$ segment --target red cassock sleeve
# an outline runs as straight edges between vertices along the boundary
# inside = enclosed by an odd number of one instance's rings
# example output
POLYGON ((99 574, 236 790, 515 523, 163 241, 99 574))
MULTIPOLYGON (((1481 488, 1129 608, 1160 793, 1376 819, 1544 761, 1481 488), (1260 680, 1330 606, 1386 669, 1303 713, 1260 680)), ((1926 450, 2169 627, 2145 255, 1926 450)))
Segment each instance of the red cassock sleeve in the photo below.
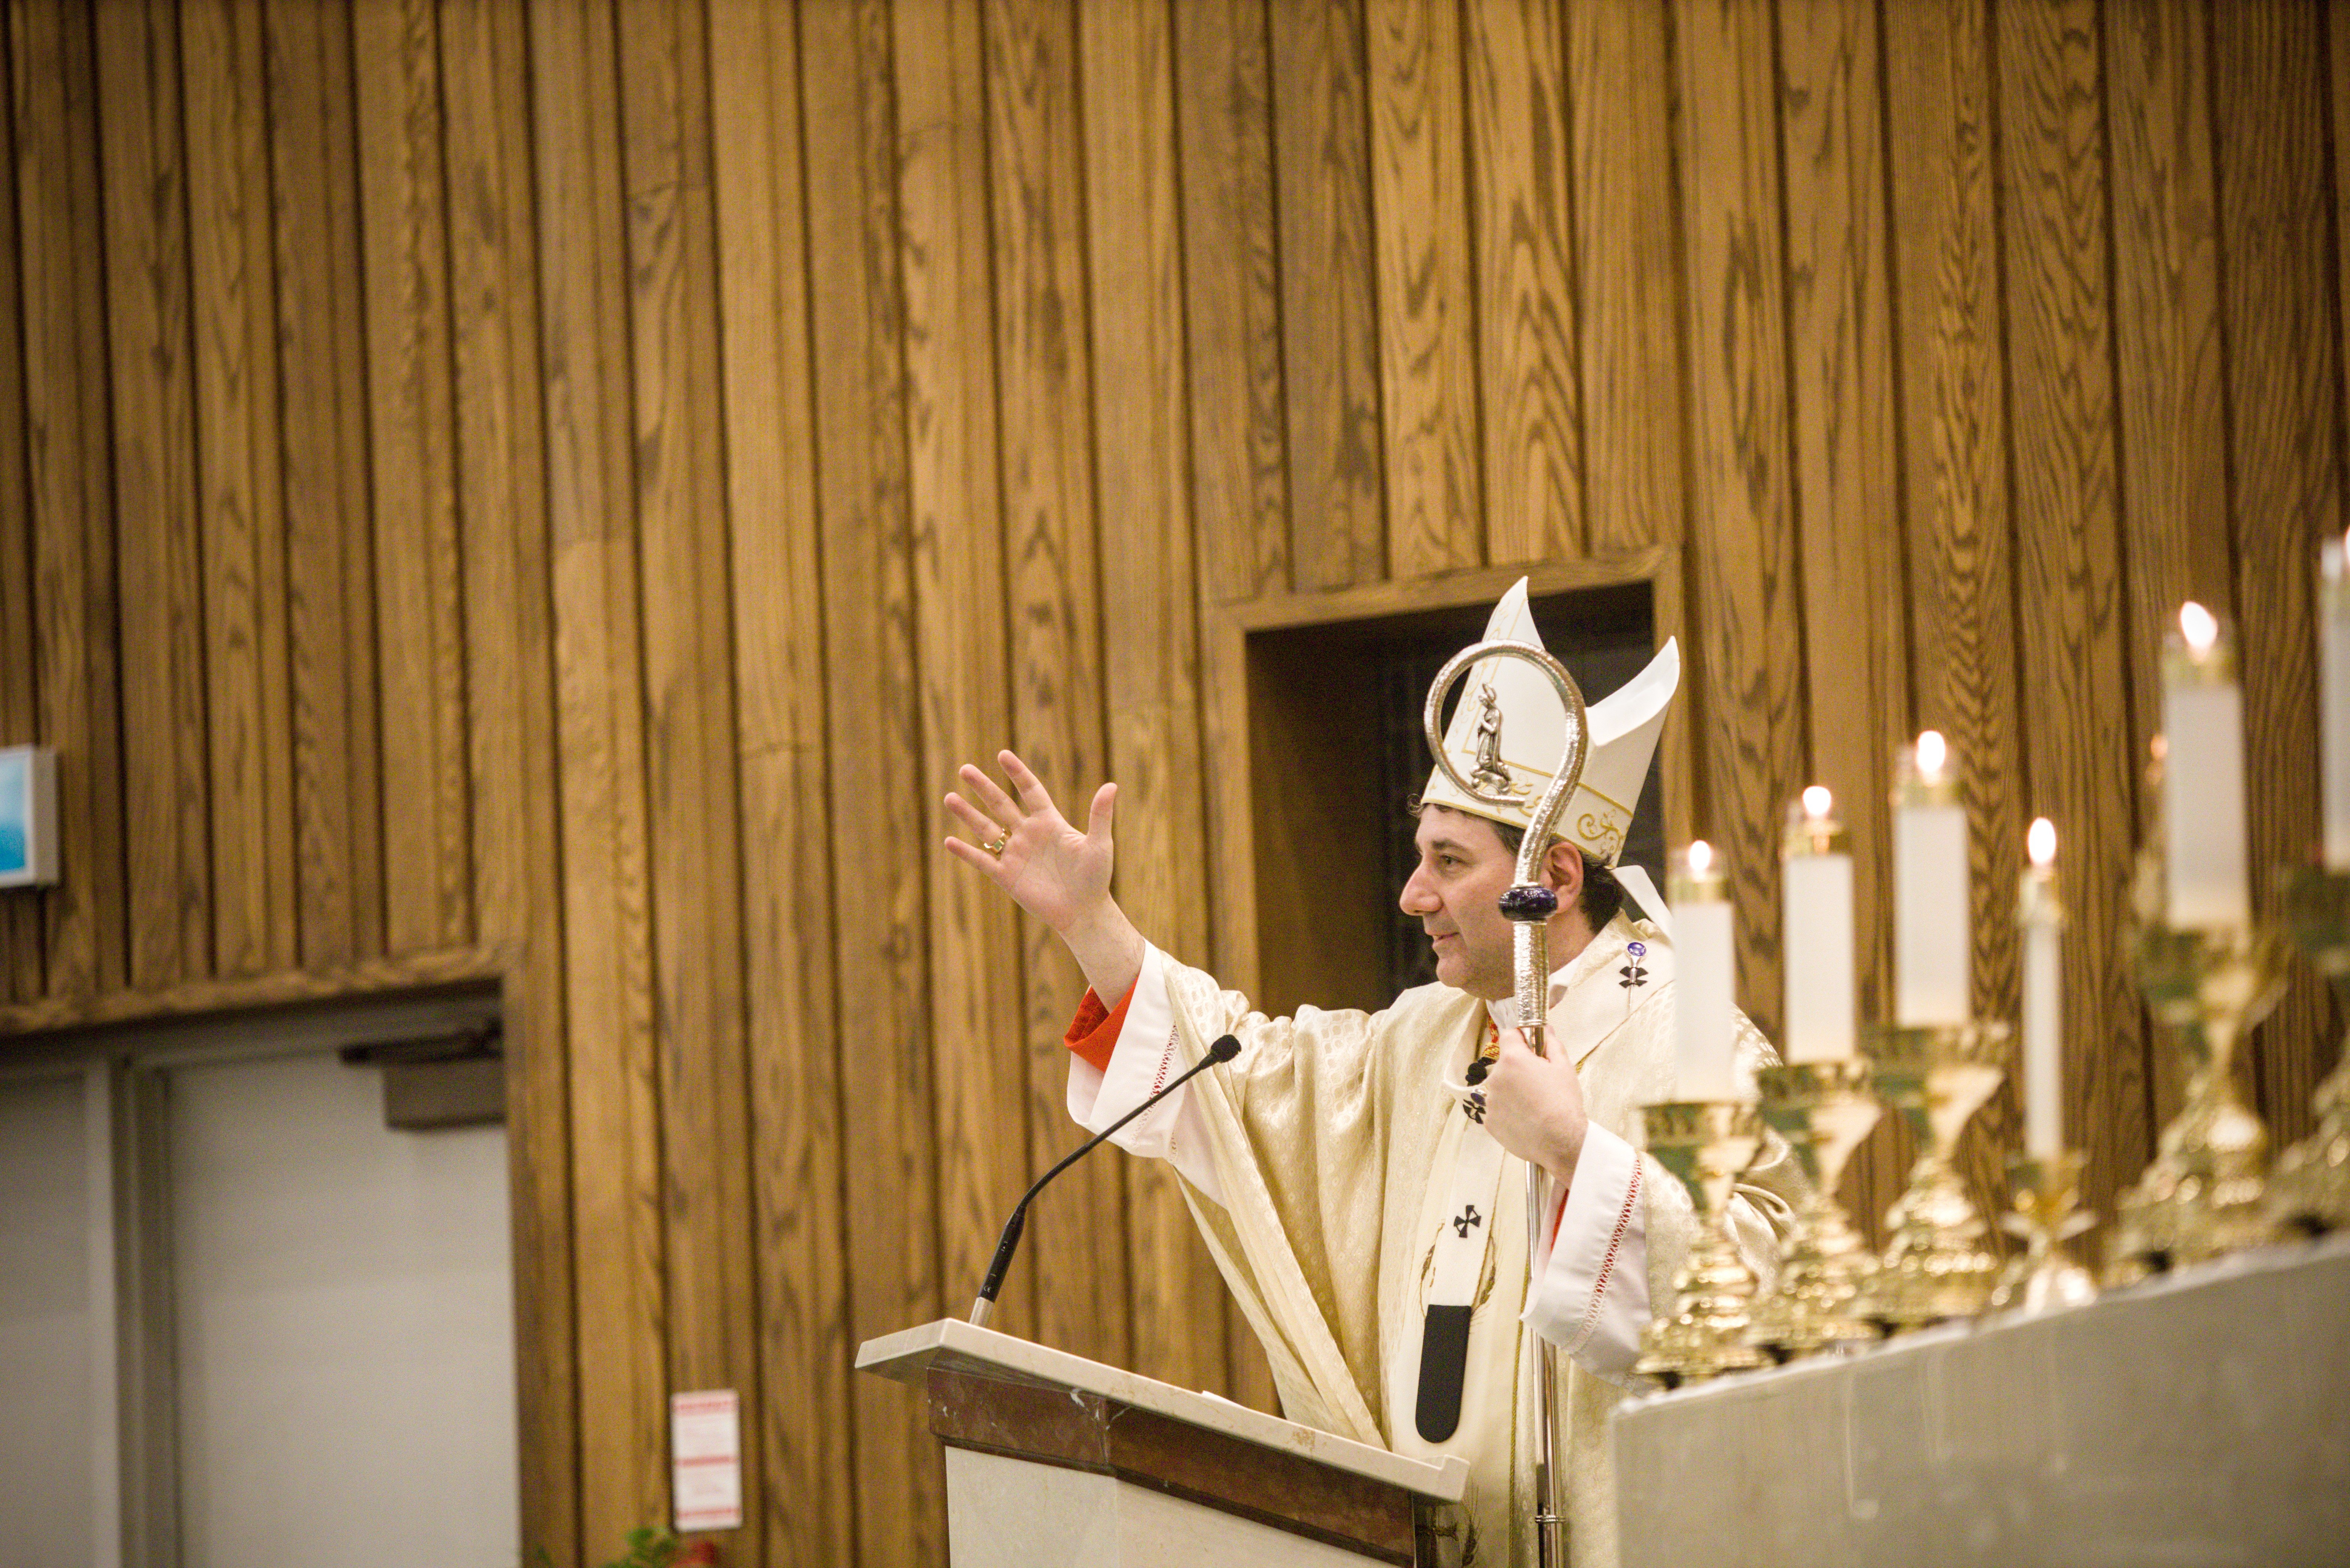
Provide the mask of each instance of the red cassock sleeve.
POLYGON ((1087 991, 1065 1037, 1066 1047, 1099 1071, 1106 1073, 1134 994, 1131 986, 1114 1009, 1106 1008, 1095 991, 1087 991))

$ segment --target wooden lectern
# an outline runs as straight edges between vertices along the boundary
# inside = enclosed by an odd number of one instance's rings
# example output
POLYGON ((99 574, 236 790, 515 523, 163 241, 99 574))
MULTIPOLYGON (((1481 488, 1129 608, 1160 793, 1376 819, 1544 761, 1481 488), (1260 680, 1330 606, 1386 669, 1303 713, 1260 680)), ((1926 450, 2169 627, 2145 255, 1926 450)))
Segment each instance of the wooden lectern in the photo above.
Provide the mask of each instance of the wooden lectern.
POLYGON ((1423 1462, 1288 1422, 1207 1394, 1194 1393, 958 1320, 941 1320, 865 1343, 856 1366, 926 1391, 931 1428, 945 1446, 952 1568, 1145 1568, 1222 1562, 1318 1568, 1377 1562, 1409 1566, 1415 1560, 1415 1500, 1458 1502, 1468 1479, 1465 1459, 1423 1462))

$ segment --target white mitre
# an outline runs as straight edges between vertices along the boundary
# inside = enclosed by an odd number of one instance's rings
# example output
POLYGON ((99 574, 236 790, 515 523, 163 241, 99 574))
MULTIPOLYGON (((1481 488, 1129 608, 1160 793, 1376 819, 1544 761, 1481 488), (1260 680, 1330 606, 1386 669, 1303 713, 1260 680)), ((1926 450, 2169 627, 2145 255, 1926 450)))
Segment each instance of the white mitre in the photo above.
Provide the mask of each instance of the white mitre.
MULTIPOLYGON (((1509 806, 1494 806, 1468 798, 1440 767, 1434 770, 1421 800, 1525 829, 1565 749, 1565 714, 1549 678, 1526 660, 1495 656, 1478 660, 1459 684, 1460 697, 1445 738, 1445 753, 1461 774, 1483 787, 1504 772, 1513 794, 1509 806)), ((1678 643, 1670 639, 1640 674, 1586 710, 1588 744, 1578 784, 1563 809, 1554 832, 1606 866, 1617 864, 1679 676, 1678 643)), ((1482 640, 1512 640, 1539 649, 1544 645, 1530 611, 1526 579, 1521 578, 1496 605, 1482 640)), ((1653 914, 1661 914, 1660 901, 1648 896, 1638 900, 1653 914)), ((1635 894, 1648 889, 1644 875, 1635 894)))

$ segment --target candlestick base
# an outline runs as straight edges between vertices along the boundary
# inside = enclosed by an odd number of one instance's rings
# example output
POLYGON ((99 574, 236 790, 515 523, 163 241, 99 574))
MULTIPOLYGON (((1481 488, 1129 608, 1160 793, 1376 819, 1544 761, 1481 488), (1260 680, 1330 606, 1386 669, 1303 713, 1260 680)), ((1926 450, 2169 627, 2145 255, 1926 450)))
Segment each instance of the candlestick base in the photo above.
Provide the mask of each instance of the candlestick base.
POLYGON ((2283 985, 2282 944, 2272 932, 2246 928, 2202 931, 2141 920, 2132 935, 2136 959, 2152 1017, 2176 1034, 2189 1068, 2185 1106, 2158 1137, 2157 1155, 2137 1184, 2117 1201, 2109 1284, 2143 1273, 2201 1262, 2277 1239, 2265 1192, 2269 1138, 2262 1122, 2241 1101, 2231 1066, 2241 1035, 2272 1008, 2283 985))
POLYGON ((1666 1102, 1643 1107, 1647 1150, 1688 1189, 1699 1218, 1699 1231, 1675 1280, 1676 1301, 1642 1334, 1643 1354, 1634 1369, 1672 1386, 1769 1364, 1769 1356, 1745 1341, 1757 1280, 1739 1252, 1729 1229, 1728 1208, 1732 1187, 1762 1146, 1762 1121, 1757 1106, 1741 1101, 1666 1102))
POLYGON ((1787 1139, 1811 1189, 1798 1208, 1782 1257, 1776 1289, 1754 1307, 1747 1340, 1783 1361, 1877 1340, 1877 1325, 1857 1313, 1855 1303, 1877 1265, 1835 1196, 1848 1159, 1882 1114, 1869 1090, 1870 1068, 1864 1061, 1837 1061, 1766 1067, 1758 1072, 1763 1119, 1787 1139))
MULTIPOLYGON (((2345 1048, 2334 1071, 2321 1083, 2314 1095, 2315 1131, 2283 1152, 2271 1178, 2270 1214, 2280 1224, 2313 1232, 2350 1226, 2350 1048, 2345 1048)), ((2292 939, 2333 986, 2345 1016, 2350 1018, 2350 873, 2311 867, 2294 867, 2282 875, 2286 927, 2292 939)))
POLYGON ((1961 1025, 1885 1028, 1870 1032, 1866 1047, 1877 1096, 1908 1119, 1921 1148, 1906 1191, 1887 1213, 1889 1246, 1856 1303, 1858 1312, 1895 1333, 1982 1312, 1994 1283, 2000 1261, 1985 1241, 1988 1228, 1968 1194, 1954 1160, 1963 1127, 2002 1081, 2009 1031, 2003 1023, 1979 1023, 1961 1025))
POLYGON ((2013 1157, 2010 1159, 2012 1210, 2002 1218, 2002 1228, 2023 1240, 2025 1251, 2010 1262, 1991 1298, 1991 1310, 2033 1315, 2085 1304, 2098 1294, 2093 1274, 2068 1253, 2067 1242, 2095 1226, 2095 1216, 2079 1208, 2083 1155, 2068 1149, 2052 1158, 2013 1157))

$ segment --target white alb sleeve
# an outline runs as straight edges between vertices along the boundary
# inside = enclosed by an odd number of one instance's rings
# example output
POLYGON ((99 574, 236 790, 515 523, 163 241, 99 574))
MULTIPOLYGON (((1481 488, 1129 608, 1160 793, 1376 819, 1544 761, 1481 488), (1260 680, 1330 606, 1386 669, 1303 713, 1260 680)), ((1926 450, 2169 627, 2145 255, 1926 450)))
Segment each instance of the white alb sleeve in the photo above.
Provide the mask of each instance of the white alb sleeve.
MULTIPOLYGON (((1146 944, 1144 960, 1106 1071, 1071 1053, 1066 1103, 1072 1117, 1091 1132, 1099 1132, 1139 1106, 1182 1071, 1171 998, 1165 981, 1167 959, 1156 946, 1146 944)), ((1207 1141, 1205 1118, 1191 1103, 1186 1089, 1178 1089, 1153 1109, 1124 1127, 1110 1141, 1138 1157, 1167 1158, 1191 1185, 1222 1205, 1222 1199, 1207 1141)))
POLYGON ((1639 1154, 1626 1140, 1595 1124, 1588 1128, 1555 1233, 1534 1262, 1523 1320, 1587 1372, 1620 1386, 1631 1386, 1642 1333, 1651 1319, 1645 1251, 1645 1180, 1639 1154))

